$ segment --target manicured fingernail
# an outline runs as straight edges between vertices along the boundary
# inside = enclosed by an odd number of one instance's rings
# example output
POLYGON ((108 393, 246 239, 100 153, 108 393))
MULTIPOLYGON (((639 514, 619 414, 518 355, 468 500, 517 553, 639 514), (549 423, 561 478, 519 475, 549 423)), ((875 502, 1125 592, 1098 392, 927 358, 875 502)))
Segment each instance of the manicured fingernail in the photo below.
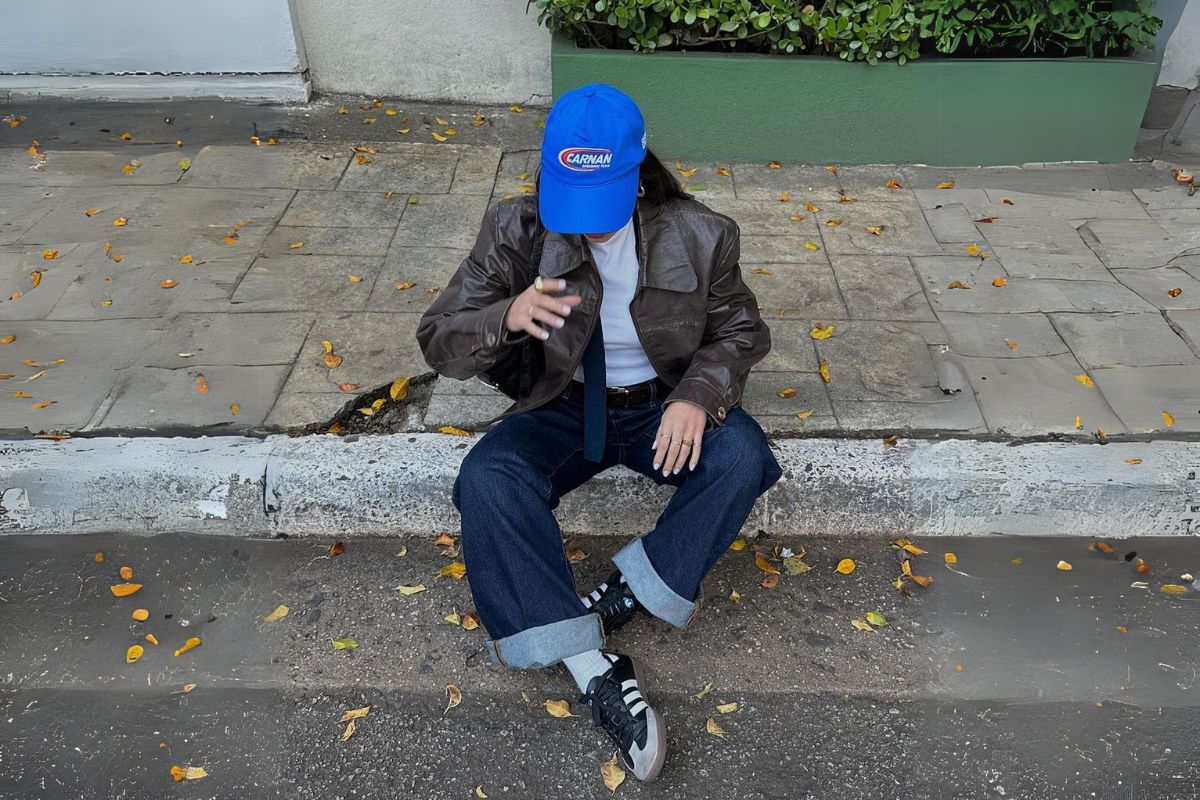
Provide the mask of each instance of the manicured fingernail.
POLYGON ((660 463, 654 463, 653 468, 656 470, 660 468, 660 463))
POLYGON ((677 468, 674 470, 674 474, 679 474, 682 468, 677 468))
POLYGON ((547 331, 542 331, 540 334, 540 339, 545 340, 549 338, 549 332, 547 331))
POLYGON ((663 476, 666 477, 670 475, 669 469, 664 469, 663 472, 663 476))
POLYGON ((562 307, 562 311, 563 315, 569 315, 569 314, 571 310, 570 306, 566 305, 565 305, 563 306, 562 307))
POLYGON ((559 328, 563 327, 564 323, 565 324, 564 320, 560 318, 555 321, 555 326, 559 328))

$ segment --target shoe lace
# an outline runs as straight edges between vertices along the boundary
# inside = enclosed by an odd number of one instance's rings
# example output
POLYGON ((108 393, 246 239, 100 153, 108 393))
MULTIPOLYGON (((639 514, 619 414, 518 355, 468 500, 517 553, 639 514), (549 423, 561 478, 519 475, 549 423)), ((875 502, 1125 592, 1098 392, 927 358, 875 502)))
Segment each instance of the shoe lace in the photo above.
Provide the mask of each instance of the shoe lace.
POLYGON ((632 715, 622 696, 620 685, 613 680, 605 678, 591 695, 586 696, 581 700, 591 706, 593 725, 604 728, 614 735, 624 748, 634 741, 639 732, 641 722, 632 715))
POLYGON ((637 608, 636 602, 630 604, 626 602, 627 591, 621 583, 611 584, 597 601, 591 610, 607 620, 615 620, 631 616, 637 608))

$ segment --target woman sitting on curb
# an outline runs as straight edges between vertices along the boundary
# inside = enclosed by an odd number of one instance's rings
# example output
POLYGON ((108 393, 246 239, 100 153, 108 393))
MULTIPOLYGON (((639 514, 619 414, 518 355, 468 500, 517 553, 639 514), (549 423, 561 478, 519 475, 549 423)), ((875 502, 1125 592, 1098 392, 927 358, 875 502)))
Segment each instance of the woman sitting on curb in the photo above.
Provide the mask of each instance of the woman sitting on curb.
POLYGON ((646 146, 644 121, 634 101, 610 85, 591 84, 563 94, 547 116, 536 195, 499 203, 486 215, 473 250, 422 319, 416 334, 427 362, 441 374, 459 379, 488 375, 533 336, 545 362, 526 390, 466 456, 454 489, 470 586, 494 662, 513 667, 544 667, 562 661, 574 677, 595 721, 616 741, 625 765, 642 781, 656 777, 666 756, 663 716, 650 706, 638 662, 604 648, 607 637, 640 610, 682 628, 696 613, 704 577, 737 536, 754 503, 782 474, 761 428, 739 405, 748 372, 770 350, 770 334, 739 271, 739 232, 735 223, 691 198, 646 146), (554 514, 561 496, 618 463, 677 489, 654 527, 613 556, 617 571, 583 598, 578 595, 554 514))

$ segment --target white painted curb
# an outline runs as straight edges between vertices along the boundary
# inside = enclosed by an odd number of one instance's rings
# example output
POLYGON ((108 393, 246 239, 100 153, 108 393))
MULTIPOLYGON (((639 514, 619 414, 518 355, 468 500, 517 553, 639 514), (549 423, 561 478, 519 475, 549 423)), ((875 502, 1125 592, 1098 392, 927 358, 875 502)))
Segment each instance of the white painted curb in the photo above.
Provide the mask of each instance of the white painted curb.
MULTIPOLYGON (((474 440, 438 434, 400 434, 376 437, 308 437, 108 438, 0 443, 0 533, 51 533, 188 531, 242 535, 423 535, 459 527, 449 494, 460 463, 474 440)), ((1172 441, 1110 443, 1106 445, 1043 442, 1020 444, 963 440, 901 440, 896 448, 884 449, 879 440, 791 439, 775 444, 785 477, 760 500, 746 527, 776 534, 865 536, 1022 534, 1119 537, 1200 534, 1200 444, 1172 441)), ((649 529, 671 493, 622 468, 609 471, 565 498, 557 516, 569 533, 630 535, 649 529)))

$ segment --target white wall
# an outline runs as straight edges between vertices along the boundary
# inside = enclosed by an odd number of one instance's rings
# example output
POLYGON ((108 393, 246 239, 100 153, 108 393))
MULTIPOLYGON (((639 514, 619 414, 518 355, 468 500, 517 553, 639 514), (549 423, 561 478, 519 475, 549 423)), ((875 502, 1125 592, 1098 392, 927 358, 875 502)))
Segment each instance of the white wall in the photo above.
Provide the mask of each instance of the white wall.
POLYGON ((536 24, 536 8, 527 13, 525 0, 296 0, 297 14, 314 86, 318 91, 401 97, 415 99, 492 103, 526 102, 531 98, 548 101, 550 92, 550 33, 536 24))
POLYGON ((309 93, 303 49, 295 33, 294 15, 289 0, 40 0, 19 6, 18 0, 0 0, 7 7, 0 7, 0 91, 13 96, 47 96, 128 100, 212 96, 281 102, 307 100, 309 93))
POLYGON ((1196 89, 1199 81, 1197 75, 1200 70, 1200 0, 1194 0, 1187 4, 1177 26, 1164 51, 1162 67, 1158 79, 1158 84, 1184 87, 1190 89, 1196 89))

